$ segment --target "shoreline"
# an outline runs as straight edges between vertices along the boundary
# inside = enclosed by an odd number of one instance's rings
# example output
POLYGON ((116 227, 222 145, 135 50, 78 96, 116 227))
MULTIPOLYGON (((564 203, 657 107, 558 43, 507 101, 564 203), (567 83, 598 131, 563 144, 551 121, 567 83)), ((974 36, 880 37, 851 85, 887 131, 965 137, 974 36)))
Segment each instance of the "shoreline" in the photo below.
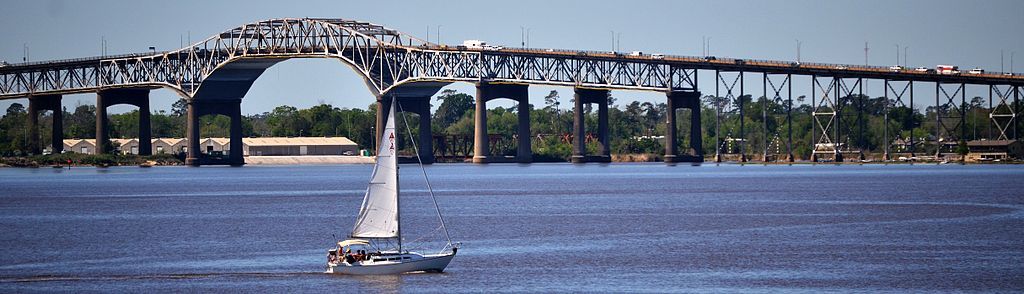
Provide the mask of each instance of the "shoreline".
MULTIPOLYGON (((0 168, 29 168, 108 167, 134 167, 186 166, 183 162, 176 160, 159 159, 136 156, 131 156, 127 158, 118 158, 112 161, 98 161, 94 159, 73 160, 69 165, 66 160, 54 161, 53 159, 45 160, 17 157, 0 158, 0 168)), ((875 161, 819 162, 801 161, 788 162, 784 161, 753 161, 741 162, 733 160, 716 162, 711 158, 705 158, 705 162, 678 162, 669 164, 676 165, 728 164, 733 165, 916 165, 942 165, 947 164, 970 165, 1015 165, 1024 164, 1024 161, 1017 160, 996 162, 992 161, 976 162, 946 161, 875 161)), ((262 166, 327 165, 373 164, 375 157, 371 156, 247 156, 245 165, 262 166)), ((632 163, 663 163, 657 155, 633 155, 624 156, 613 155, 613 164, 632 163)), ((451 162, 437 162, 437 164, 474 164, 467 161, 453 161, 451 162)), ((536 161, 532 163, 562 163, 573 164, 568 161, 536 161)), ((497 162, 487 164, 502 164, 497 162)))

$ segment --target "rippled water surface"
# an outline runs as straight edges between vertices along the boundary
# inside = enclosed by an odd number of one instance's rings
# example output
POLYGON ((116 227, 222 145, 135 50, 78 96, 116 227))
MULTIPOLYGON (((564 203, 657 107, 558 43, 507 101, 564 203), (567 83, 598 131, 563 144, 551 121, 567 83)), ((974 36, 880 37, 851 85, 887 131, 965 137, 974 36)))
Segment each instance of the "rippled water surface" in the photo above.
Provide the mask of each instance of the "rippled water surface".
MULTIPOLYGON (((364 290, 379 292, 561 292, 856 291, 885 292, 973 290, 1024 291, 1024 166, 894 165, 811 166, 614 164, 438 165, 426 167, 454 239, 464 245, 445 273, 368 277, 322 275, 326 248, 350 230, 371 170, 369 165, 329 166, 166 167, 146 168, 0 169, 0 291, 220 291, 329 292, 364 290)), ((438 224, 417 166, 403 166, 403 227, 407 240, 423 252, 437 251, 438 224)))

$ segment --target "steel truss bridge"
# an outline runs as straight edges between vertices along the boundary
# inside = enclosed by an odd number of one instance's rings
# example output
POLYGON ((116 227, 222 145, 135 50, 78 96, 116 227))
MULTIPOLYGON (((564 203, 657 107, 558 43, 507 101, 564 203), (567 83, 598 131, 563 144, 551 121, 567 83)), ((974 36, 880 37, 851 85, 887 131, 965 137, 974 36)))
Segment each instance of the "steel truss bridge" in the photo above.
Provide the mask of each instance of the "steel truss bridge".
MULTIPOLYGON (((999 139, 1016 139, 1020 110, 1014 108, 1024 82, 1024 76, 1005 73, 962 74, 955 75, 885 67, 686 56, 630 55, 614 52, 516 48, 468 48, 427 42, 381 25, 344 19, 288 18, 244 24, 181 49, 172 51, 22 63, 0 67, 0 99, 30 98, 32 140, 38 140, 37 111, 59 109, 61 95, 97 92, 97 139, 103 150, 107 141, 106 107, 116 104, 135 104, 148 114, 148 90, 160 88, 171 89, 187 99, 189 106, 188 163, 206 164, 199 150, 199 116, 222 114, 233 118, 231 150, 241 150, 241 118, 239 104, 253 83, 267 68, 290 58, 336 58, 360 74, 382 107, 388 107, 392 96, 408 111, 429 115, 429 98, 445 85, 458 81, 477 84, 477 110, 486 109, 486 101, 503 98, 519 101, 519 118, 529 118, 526 88, 533 83, 576 88, 573 162, 608 161, 607 99, 609 89, 666 92, 669 109, 691 108, 690 146, 687 154, 677 154, 674 110, 669 112, 665 161, 702 161, 698 71, 714 71, 715 95, 731 101, 749 93, 744 87, 744 77, 752 73, 762 75, 764 96, 775 101, 788 101, 787 119, 792 109, 792 75, 811 76, 813 83, 814 155, 832 155, 837 162, 854 147, 844 147, 843 110, 849 106, 848 96, 861 92, 866 79, 885 80, 886 97, 894 97, 897 105, 903 105, 905 96, 913 106, 913 83, 935 83, 937 103, 945 112, 937 117, 941 138, 963 140, 965 85, 970 84, 986 85, 999 96, 990 118, 1000 131, 999 139), (599 152, 595 155, 585 154, 582 104, 598 103, 598 130, 599 152)), ((474 162, 501 162, 502 158, 489 157, 486 111, 477 111, 474 150, 474 162)), ((517 162, 530 162, 530 136, 518 136, 517 162)), ((735 112, 742 114, 744 107, 730 107, 731 103, 716 103, 716 117, 735 112)), ((744 122, 741 114, 739 134, 742 160, 746 160, 744 122)), ((794 159, 791 131, 784 151, 789 161, 794 159)), ((243 164, 242 152, 232 152, 227 163, 243 164)), ((519 134, 530 134, 528 119, 520 119, 519 134)), ((144 126, 139 141, 148 145, 149 126, 144 126)), ((421 151, 423 157, 433 158, 431 145, 421 151)), ((430 145, 432 135, 425 131, 420 141, 430 145)), ((763 158, 770 157, 766 141, 763 158)), ((57 139, 53 151, 63 149, 57 139)), ((149 152, 148 146, 139 146, 143 153, 149 152)), ((725 140, 719 138, 717 153, 725 140)), ((56 129, 54 138, 64 138, 56 129)))

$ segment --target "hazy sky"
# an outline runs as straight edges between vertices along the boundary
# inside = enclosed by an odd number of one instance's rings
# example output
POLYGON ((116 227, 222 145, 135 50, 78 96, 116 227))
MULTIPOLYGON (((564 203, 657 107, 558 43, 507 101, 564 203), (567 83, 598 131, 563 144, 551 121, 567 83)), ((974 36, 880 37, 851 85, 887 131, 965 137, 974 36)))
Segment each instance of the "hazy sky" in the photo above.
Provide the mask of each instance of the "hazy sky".
MULTIPOLYGON (((960 65, 962 69, 980 67, 997 72, 1001 66, 1000 50, 1005 51, 1005 69, 1009 72, 1010 52, 1016 52, 1015 71, 1024 71, 1024 1, 588 1, 223 1, 43 1, 5 1, 0 12, 0 60, 21 62, 26 44, 32 61, 101 55, 101 39, 106 39, 108 54, 143 52, 151 45, 162 51, 174 49, 190 38, 194 42, 248 22, 281 17, 324 17, 352 19, 376 23, 423 38, 429 25, 431 42, 436 40, 439 25, 442 43, 454 44, 466 39, 479 39, 508 46, 519 46, 522 26, 530 28, 530 47, 605 50, 611 49, 611 30, 621 34, 621 51, 641 51, 685 55, 701 55, 702 36, 710 37, 711 55, 756 59, 796 60, 796 39, 802 40, 801 59, 805 61, 864 64, 864 42, 868 42, 870 65, 890 65, 896 62, 896 45, 909 46, 909 66, 960 65)), ((364 107, 374 100, 360 78, 341 62, 325 59, 285 61, 269 69, 255 84, 242 103, 243 113, 260 113, 282 104, 307 107, 323 102, 342 107, 364 107)), ((661 101, 665 96, 656 93, 613 91, 621 105, 632 100, 661 101)), ((531 103, 539 106, 548 90, 557 89, 567 104, 572 88, 532 86, 531 103)), ((167 109, 178 97, 169 90, 153 91, 153 109, 167 109)), ((77 103, 94 104, 95 94, 67 95, 63 103, 71 110, 77 103)), ((747 93, 762 96, 760 75, 747 75, 747 93)), ((714 94, 713 72, 701 72, 701 90, 706 94, 714 94)), ((795 78, 794 95, 810 95, 809 78, 795 78)), ((881 97, 881 81, 872 81, 866 93, 881 97)), ((969 86, 968 95, 988 96, 987 88, 969 86)), ((473 92, 472 84, 458 83, 449 87, 465 92, 473 92)), ((934 95, 920 94, 916 101, 934 101, 934 95)), ((934 85, 917 85, 926 93, 934 93, 934 85)), ((111 112, 131 111, 132 106, 112 107, 111 112)), ((0 101, 0 110, 12 103, 25 100, 0 101)), ((508 101, 494 104, 508 106, 508 101)))

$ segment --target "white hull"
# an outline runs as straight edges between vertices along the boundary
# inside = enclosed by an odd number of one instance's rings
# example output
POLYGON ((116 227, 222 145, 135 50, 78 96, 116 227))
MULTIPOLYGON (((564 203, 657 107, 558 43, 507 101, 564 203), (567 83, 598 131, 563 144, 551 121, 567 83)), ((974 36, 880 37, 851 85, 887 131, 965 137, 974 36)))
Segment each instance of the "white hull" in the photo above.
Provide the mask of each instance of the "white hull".
POLYGON ((343 262, 339 263, 328 263, 327 273, 336 274, 365 275, 379 275, 398 274, 412 272, 442 272, 454 257, 455 253, 450 253, 426 255, 422 255, 414 253, 409 253, 401 255, 410 259, 399 261, 363 261, 352 264, 343 262))

